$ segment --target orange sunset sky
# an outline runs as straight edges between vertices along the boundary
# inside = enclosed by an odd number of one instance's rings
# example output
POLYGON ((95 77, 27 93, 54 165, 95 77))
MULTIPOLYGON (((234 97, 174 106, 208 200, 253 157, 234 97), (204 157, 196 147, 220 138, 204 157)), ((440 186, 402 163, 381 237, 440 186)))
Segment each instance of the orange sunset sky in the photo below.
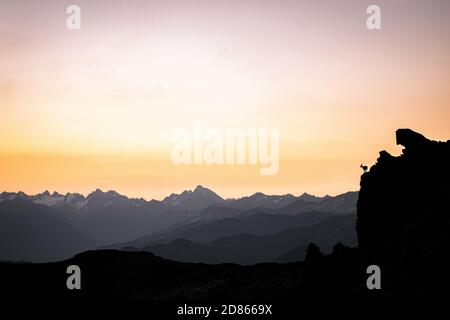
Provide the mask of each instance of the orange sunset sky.
POLYGON ((192 188, 199 184, 209 187, 224 197, 236 197, 256 192, 331 195, 359 188, 360 164, 373 165, 381 149, 399 155, 401 148, 395 145, 395 129, 407 126, 433 139, 450 140, 450 1, 379 1, 346 0, 342 1, 216 0, 44 1, 0 0, 0 191, 22 191, 32 194, 45 191, 88 193, 97 188, 117 191, 128 196, 159 199, 170 193, 192 188), (174 165, 170 159, 171 135, 176 128, 191 130, 199 120, 205 128, 263 128, 280 130, 280 168, 278 175, 264 176, 259 175, 260 165, 174 165), (366 28, 366 9, 371 3, 381 6, 382 30, 371 31, 366 28), (66 8, 71 3, 81 7, 82 30, 68 30, 66 8))

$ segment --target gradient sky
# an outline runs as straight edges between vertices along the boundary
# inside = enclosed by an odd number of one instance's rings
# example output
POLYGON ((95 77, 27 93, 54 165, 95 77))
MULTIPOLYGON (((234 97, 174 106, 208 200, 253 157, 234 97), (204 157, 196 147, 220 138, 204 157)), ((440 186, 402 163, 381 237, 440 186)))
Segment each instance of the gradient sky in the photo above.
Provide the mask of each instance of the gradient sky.
POLYGON ((81 1, 44 1, 0 0, 0 190, 37 193, 47 189, 51 191, 88 193, 97 187, 147 199, 157 198, 202 184, 227 197, 237 197, 255 192, 335 194, 359 188, 360 164, 373 165, 381 149, 398 155, 402 149, 395 145, 395 129, 407 126, 433 139, 448 140, 450 134, 450 1, 364 1, 360 0, 326 1, 235 0, 81 1), (220 166, 216 165, 176 166, 170 161, 171 135, 176 128, 193 129, 196 120, 208 128, 278 128, 281 136, 280 171, 276 176, 259 176, 259 166, 220 166), (82 29, 75 32, 66 29, 66 9, 69 4, 78 4, 82 11, 82 29), (369 31, 366 27, 366 8, 371 4, 379 4, 382 15, 382 31, 369 31))

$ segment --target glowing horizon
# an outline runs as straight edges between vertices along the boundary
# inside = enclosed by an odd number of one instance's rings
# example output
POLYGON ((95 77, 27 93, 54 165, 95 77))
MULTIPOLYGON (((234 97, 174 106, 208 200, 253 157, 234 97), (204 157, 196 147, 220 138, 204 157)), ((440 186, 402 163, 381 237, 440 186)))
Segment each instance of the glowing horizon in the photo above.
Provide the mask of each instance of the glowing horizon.
POLYGON ((0 191, 21 191, 34 194, 49 190, 87 194, 94 189, 113 190, 130 197, 160 199, 168 194, 203 185, 227 198, 249 195, 257 191, 269 194, 336 194, 359 189, 360 164, 373 165, 381 149, 399 155, 401 147, 395 145, 395 129, 407 126, 433 140, 450 140, 450 23, 442 13, 450 10, 449 1, 377 1, 382 10, 382 31, 369 31, 365 24, 365 10, 373 1, 259 1, 191 0, 167 2, 134 0, 125 3, 118 1, 75 1, 82 9, 82 30, 70 31, 65 27, 67 1, 2 1, 0 7, 0 191), (175 166, 170 160, 170 136, 176 128, 192 129, 197 120, 212 128, 274 128, 280 130, 280 172, 274 176, 259 176, 259 166, 239 165, 175 166))

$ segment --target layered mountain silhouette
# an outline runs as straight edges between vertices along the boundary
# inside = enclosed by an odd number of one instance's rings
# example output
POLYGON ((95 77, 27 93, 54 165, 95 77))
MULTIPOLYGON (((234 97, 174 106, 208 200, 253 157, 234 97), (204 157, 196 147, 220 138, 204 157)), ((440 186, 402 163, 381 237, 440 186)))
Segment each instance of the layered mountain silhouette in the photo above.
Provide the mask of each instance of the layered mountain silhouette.
POLYGON ((319 222, 333 214, 356 213, 356 193, 350 193, 334 197, 319 198, 306 194, 296 197, 292 195, 275 196, 259 193, 240 199, 224 199, 209 189, 198 185, 194 190, 183 191, 179 194, 172 194, 161 201, 129 198, 114 191, 104 192, 98 189, 86 196, 76 193, 60 194, 56 192, 51 194, 47 191, 41 194, 31 196, 21 192, 0 194, 0 223, 8 231, 3 233, 2 239, 5 244, 0 250, 0 260, 17 260, 37 262, 52 261, 67 258, 83 250, 101 247, 108 248, 118 248, 129 247, 140 248, 151 245, 155 242, 168 242, 178 238, 198 242, 210 242, 220 238, 233 236, 243 233, 258 235, 272 234, 293 226, 307 226, 319 222), (343 196, 354 200, 347 203, 347 208, 338 207, 343 196), (41 241, 34 236, 44 234, 53 241, 41 241), (29 222, 32 217, 38 221, 30 229, 29 222), (46 223, 48 215, 55 217, 51 224, 46 223), (306 213, 301 217, 291 218, 285 215, 296 215, 306 213), (23 205, 27 207, 27 214, 21 214, 23 205), (301 200, 302 205, 287 207, 301 200), (60 236, 60 230, 71 229, 60 236))
POLYGON ((1 259, 5 260, 49 261, 53 261, 90 248, 92 242, 88 237, 73 226, 62 216, 47 206, 30 202, 20 197, 13 200, 0 202, 0 255, 1 259))
POLYGON ((262 236, 246 233, 242 233, 208 242, 195 242, 185 239, 177 239, 166 244, 155 244, 141 248, 140 250, 151 252, 158 256, 172 260, 188 262, 199 262, 215 264, 222 263, 254 264, 264 262, 274 262, 299 247, 305 248, 303 254, 299 251, 295 260, 291 254, 291 261, 303 261, 306 251, 306 246, 311 242, 315 242, 326 252, 331 252, 333 246, 339 242, 352 246, 356 246, 355 219, 350 215, 336 216, 309 227, 292 227, 276 233, 262 236))
MULTIPOLYGON (((357 207, 357 222, 349 209, 339 213, 311 210, 312 200, 305 206, 306 199, 297 199, 279 208, 273 207, 262 213, 249 214, 254 208, 229 207, 225 219, 191 219, 184 225, 175 225, 164 231, 140 238, 124 251, 114 250, 101 250, 84 252, 64 261, 43 264, 0 262, 0 298, 31 298, 88 299, 94 298, 113 299, 199 300, 216 299, 250 300, 259 299, 271 300, 340 299, 361 299, 450 298, 450 278, 448 271, 450 264, 450 222, 449 218, 450 170, 446 165, 450 160, 450 141, 440 142, 430 141, 421 135, 408 129, 399 129, 396 134, 398 143, 406 147, 400 156, 393 156, 382 150, 375 165, 362 175, 357 207), (83 290, 67 290, 65 286, 67 265, 76 264, 83 270, 83 290), (368 265, 380 266, 382 283, 381 290, 368 290, 366 283, 368 265), (251 230, 256 234, 244 233, 224 237, 228 225, 238 226, 237 220, 242 221, 242 228, 252 229, 250 221, 260 226, 251 230), (269 262, 246 266, 228 263, 215 264, 233 255, 243 263, 254 263, 261 259, 269 262), (157 255, 185 261, 211 259, 211 264, 170 261, 157 255), (357 246, 351 247, 352 243, 345 229, 357 230, 357 246), (272 217, 282 218, 277 226, 279 232, 274 232, 266 225, 274 223, 272 217), (310 220, 311 216, 318 217, 319 222, 310 220), (208 224, 213 231, 208 234, 208 224), (287 223, 293 224, 284 230, 287 223)), ((339 196, 339 202, 324 205, 328 197, 316 202, 330 208, 344 208, 351 194, 339 196)), ((42 206, 22 199, 9 200, 1 205, 12 205, 15 200, 30 205, 42 206)))
MULTIPOLYGON (((333 215, 356 215, 357 192, 350 192, 333 197, 328 196, 320 201, 315 200, 312 202, 301 199, 278 209, 270 209, 266 207, 258 207, 250 209, 238 209, 227 206, 210 206, 199 212, 198 216, 181 224, 137 239, 129 242, 115 244, 101 247, 105 249, 120 249, 124 247, 141 247, 156 242, 165 242, 179 238, 195 241, 206 242, 239 233, 248 233, 256 235, 263 235, 278 232, 289 227, 304 227, 313 225, 333 215)), ((235 204, 234 200, 231 205, 235 204)))

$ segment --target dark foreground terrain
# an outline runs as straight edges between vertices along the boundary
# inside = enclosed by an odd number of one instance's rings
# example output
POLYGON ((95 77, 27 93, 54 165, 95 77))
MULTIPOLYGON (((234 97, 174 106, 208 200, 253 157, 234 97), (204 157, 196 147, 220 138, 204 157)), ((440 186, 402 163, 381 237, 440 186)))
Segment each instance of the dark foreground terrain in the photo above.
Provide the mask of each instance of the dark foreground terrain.
MULTIPOLYGON (((282 264, 260 264, 252 266, 242 266, 231 264, 212 265, 174 262, 160 258, 146 252, 125 252, 113 250, 87 251, 66 261, 43 264, 20 264, 0 263, 1 284, 0 298, 24 298, 37 299, 53 298, 60 299, 83 298, 118 299, 153 299, 158 300, 175 299, 179 300, 230 299, 244 300, 249 299, 290 300, 304 297, 327 294, 352 296, 364 292, 363 274, 358 261, 349 265, 350 268, 333 268, 329 277, 329 286, 334 288, 335 292, 318 292, 316 286, 306 278, 316 275, 311 269, 316 267, 309 262, 282 264), (69 265, 79 265, 82 271, 82 290, 68 290, 66 286, 66 270, 69 265)), ((325 258, 332 264, 336 264, 335 255, 333 254, 325 258)), ((353 251, 342 247, 350 255, 354 255, 353 251)))

